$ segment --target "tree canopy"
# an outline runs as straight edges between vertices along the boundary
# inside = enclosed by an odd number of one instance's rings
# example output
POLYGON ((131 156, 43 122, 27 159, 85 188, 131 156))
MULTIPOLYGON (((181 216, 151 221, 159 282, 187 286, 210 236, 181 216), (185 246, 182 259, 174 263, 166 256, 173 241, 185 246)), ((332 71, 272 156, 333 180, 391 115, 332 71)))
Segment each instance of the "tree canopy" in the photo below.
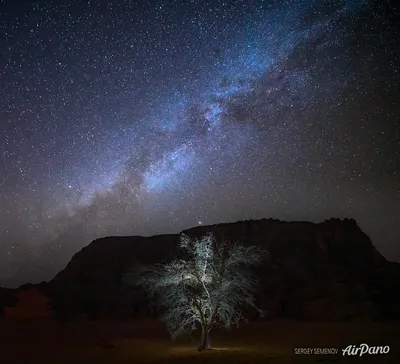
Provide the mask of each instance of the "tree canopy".
POLYGON ((244 246, 240 244, 229 245, 225 242, 218 242, 211 233, 198 239, 192 239, 185 235, 181 235, 179 247, 182 251, 182 258, 166 263, 156 265, 149 271, 141 275, 141 283, 151 296, 156 298, 162 310, 162 317, 173 338, 189 333, 200 324, 202 331, 202 340, 199 349, 209 348, 208 334, 215 325, 221 325, 228 328, 233 324, 238 325, 240 320, 244 319, 241 310, 243 306, 252 306, 262 315, 262 311, 255 306, 253 294, 256 288, 258 281, 252 272, 251 268, 261 263, 265 252, 254 246, 244 246))

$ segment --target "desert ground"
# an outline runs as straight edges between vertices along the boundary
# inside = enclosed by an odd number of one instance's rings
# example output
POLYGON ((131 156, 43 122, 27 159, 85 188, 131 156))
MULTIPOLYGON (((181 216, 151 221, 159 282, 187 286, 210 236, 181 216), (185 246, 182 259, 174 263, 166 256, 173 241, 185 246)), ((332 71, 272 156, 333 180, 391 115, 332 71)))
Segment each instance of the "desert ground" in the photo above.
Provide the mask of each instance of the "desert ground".
POLYGON ((0 364, 67 364, 111 363, 115 364, 140 363, 288 363, 400 363, 400 325, 393 323, 305 323, 282 321, 242 324, 227 331, 219 329, 212 332, 211 341, 214 349, 198 353, 197 348, 199 334, 195 332, 192 339, 171 341, 161 322, 154 320, 133 320, 126 322, 91 321, 84 319, 67 322, 63 322, 52 319, 27 319, 1 318, 0 323, 0 364), (391 349, 388 355, 364 355, 360 357, 342 355, 342 349, 349 345, 357 345, 365 343, 371 346, 389 345, 391 349), (326 354, 296 354, 301 348, 339 348, 338 355, 326 354))

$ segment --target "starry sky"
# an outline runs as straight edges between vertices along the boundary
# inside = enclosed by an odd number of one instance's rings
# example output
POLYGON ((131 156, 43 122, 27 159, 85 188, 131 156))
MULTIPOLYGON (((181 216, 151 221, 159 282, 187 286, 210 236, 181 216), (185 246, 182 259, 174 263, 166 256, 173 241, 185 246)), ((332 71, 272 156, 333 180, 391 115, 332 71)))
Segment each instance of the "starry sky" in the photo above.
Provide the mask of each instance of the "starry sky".
POLYGON ((400 41, 395 24, 395 9, 386 1, 351 0, 219 1, 182 0, 40 1, 2 0, 0 6, 0 283, 9 286, 50 279, 69 262, 71 256, 96 238, 111 235, 148 235, 177 232, 195 225, 274 217, 285 220, 307 220, 319 222, 332 217, 353 217, 387 259, 400 261, 400 41))

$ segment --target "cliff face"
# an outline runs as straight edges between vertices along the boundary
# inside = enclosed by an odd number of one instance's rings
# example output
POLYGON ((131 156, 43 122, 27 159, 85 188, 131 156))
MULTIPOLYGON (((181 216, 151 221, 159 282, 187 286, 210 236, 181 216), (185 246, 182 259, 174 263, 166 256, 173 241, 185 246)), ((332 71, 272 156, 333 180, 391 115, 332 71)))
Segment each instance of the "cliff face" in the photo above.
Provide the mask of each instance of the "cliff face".
MULTIPOLYGON (((392 318, 398 315, 400 271, 400 265, 389 262, 375 249, 367 235, 363 233, 353 219, 333 219, 317 224, 306 222, 287 222, 270 219, 242 221, 235 223, 196 227, 182 232, 192 237, 199 237, 211 231, 219 239, 261 246, 269 252, 268 257, 257 272, 260 279, 260 291, 257 297, 259 306, 267 311, 267 318, 283 317, 304 320, 343 320, 357 318, 392 318)), ((54 308, 59 315, 66 316, 85 314, 94 317, 110 316, 117 317, 151 314, 154 310, 140 289, 129 286, 125 278, 128 271, 140 263, 151 264, 172 259, 176 256, 179 234, 148 237, 111 237, 96 240, 75 255, 65 269, 58 274, 49 284, 54 308)))

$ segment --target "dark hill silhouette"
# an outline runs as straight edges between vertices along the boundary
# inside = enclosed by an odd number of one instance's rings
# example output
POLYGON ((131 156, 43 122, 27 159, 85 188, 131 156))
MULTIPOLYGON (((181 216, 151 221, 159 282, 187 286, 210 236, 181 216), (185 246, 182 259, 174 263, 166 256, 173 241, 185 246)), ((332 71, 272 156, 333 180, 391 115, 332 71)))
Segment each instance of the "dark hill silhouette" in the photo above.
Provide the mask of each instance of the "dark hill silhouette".
MULTIPOLYGON (((400 302, 400 264, 387 261, 375 248, 370 240, 353 219, 330 219, 321 223, 301 222, 288 222, 272 219, 262 219, 206 226, 199 226, 182 232, 192 237, 198 237, 212 231, 217 239, 261 246, 269 252, 268 257, 258 271, 260 282, 258 298, 258 306, 266 310, 266 318, 287 318, 304 320, 399 319, 398 309, 400 302)), ((120 318, 155 314, 154 309, 141 290, 128 284, 127 273, 140 263, 151 264, 175 258, 180 234, 170 234, 147 237, 109 237, 95 240, 75 255, 67 266, 52 281, 35 286, 45 294, 51 296, 55 313, 64 318, 85 314, 92 318, 109 317, 120 318)))

